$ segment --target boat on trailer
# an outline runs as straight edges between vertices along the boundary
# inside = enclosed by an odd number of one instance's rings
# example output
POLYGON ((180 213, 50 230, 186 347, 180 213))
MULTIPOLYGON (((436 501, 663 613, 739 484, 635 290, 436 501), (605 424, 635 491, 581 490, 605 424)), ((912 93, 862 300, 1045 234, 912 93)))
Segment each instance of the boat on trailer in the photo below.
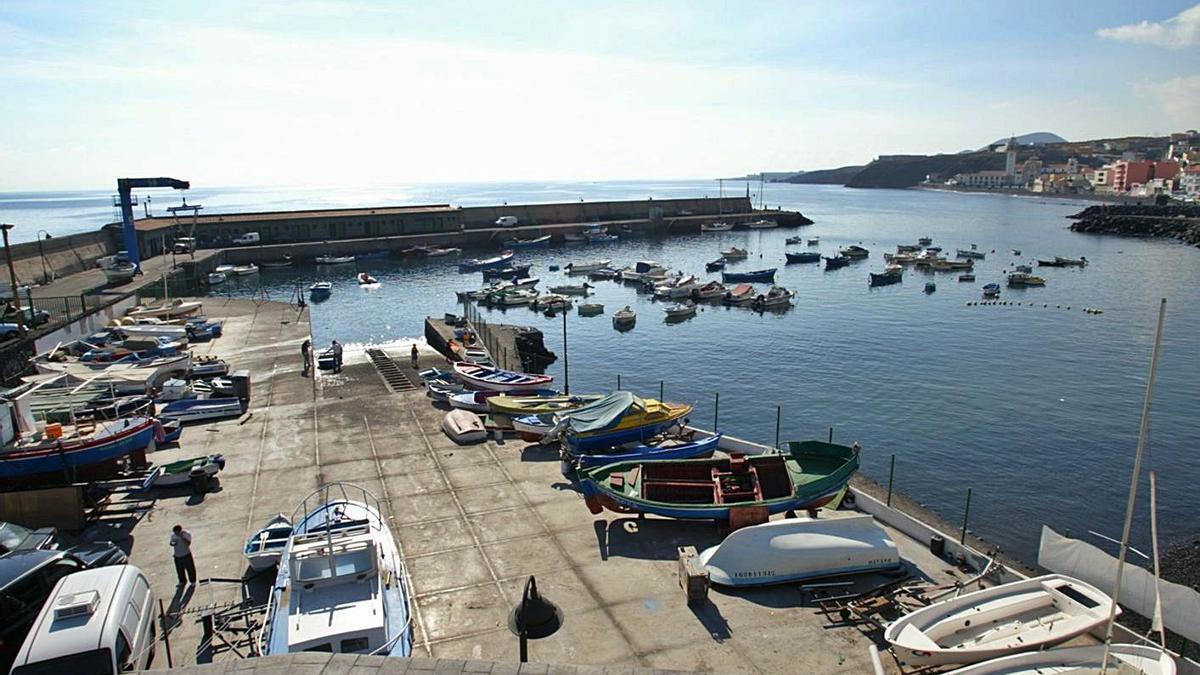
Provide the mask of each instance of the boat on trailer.
POLYGON ((376 498, 364 488, 348 483, 330 483, 308 496, 290 517, 294 527, 279 561, 279 569, 267 605, 268 624, 261 636, 260 653, 266 656, 308 651, 406 657, 411 656, 412 638, 409 580, 394 539, 376 498))
POLYGON ((253 570, 260 571, 268 569, 277 565, 290 538, 293 529, 291 521, 284 513, 278 513, 248 539, 244 547, 244 555, 248 563, 253 570))

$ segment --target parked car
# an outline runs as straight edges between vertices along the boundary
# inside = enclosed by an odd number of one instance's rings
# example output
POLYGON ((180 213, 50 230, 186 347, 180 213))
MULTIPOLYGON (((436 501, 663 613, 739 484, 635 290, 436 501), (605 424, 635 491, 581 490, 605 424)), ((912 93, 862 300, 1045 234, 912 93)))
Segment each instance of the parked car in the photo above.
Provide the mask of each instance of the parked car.
POLYGON ((85 569, 84 563, 65 551, 31 549, 15 551, 0 557, 0 617, 5 617, 0 623, 0 673, 8 672, 13 663, 32 624, 60 579, 85 569))
POLYGON ((52 527, 30 529, 15 523, 0 521, 0 555, 21 550, 52 549, 57 547, 57 529, 52 527))
MULTIPOLYGON (((11 300, 13 296, 12 293, 12 285, 6 282, 0 284, 0 300, 11 300)), ((29 296, 30 290, 30 286, 22 284, 17 286, 18 297, 25 298, 29 296)))
POLYGON ((260 243, 261 239, 258 232, 249 232, 240 236, 233 238, 232 243, 235 245, 243 245, 256 244, 260 243))
POLYGON ((95 542, 80 544, 67 549, 67 552, 81 560, 87 567, 92 568, 126 564, 128 560, 127 553, 110 541, 95 542))
POLYGON ((194 252, 196 249, 196 239, 189 237, 177 237, 173 243, 173 252, 177 254, 185 254, 194 252))
POLYGON ((60 579, 30 627, 16 656, 12 675, 55 675, 66 672, 109 674, 148 670, 154 656, 156 636, 154 594, 144 573, 133 565, 119 565, 81 571, 60 579))
MULTIPOLYGON (((45 323, 50 320, 50 313, 44 310, 26 307, 23 307, 24 321, 27 327, 34 327, 45 323)), ((18 310, 13 305, 7 305, 0 316, 6 323, 15 322, 18 310)))
POLYGON ((20 332, 18 324, 14 323, 0 323, 0 341, 3 341, 16 338, 18 337, 20 332))
POLYGON ((502 216, 495 221, 495 225, 499 227, 512 227, 518 225, 518 218, 514 216, 502 216))

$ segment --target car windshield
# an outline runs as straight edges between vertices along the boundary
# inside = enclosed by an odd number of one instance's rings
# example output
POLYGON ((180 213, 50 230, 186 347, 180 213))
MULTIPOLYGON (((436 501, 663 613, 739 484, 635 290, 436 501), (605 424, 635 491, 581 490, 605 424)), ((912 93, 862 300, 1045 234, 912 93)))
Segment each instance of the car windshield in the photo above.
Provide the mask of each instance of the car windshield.
POLYGON ((109 649, 98 649, 44 661, 23 665, 12 670, 13 675, 58 675, 65 672, 87 673, 100 675, 113 673, 112 661, 109 649))
POLYGON ((5 522, 0 524, 0 552, 7 552, 15 549, 30 534, 30 530, 21 526, 11 523, 5 522))

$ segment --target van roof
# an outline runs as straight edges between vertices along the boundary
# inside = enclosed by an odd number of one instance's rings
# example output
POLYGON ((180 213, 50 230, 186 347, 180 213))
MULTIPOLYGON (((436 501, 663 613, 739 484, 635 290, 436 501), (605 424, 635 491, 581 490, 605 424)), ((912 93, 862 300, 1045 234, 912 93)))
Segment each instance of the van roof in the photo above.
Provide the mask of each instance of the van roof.
POLYGON ((122 615, 121 611, 130 593, 127 579, 131 580, 142 572, 137 567, 130 565, 118 565, 85 570, 62 577, 48 598, 31 629, 17 658, 17 664, 21 665, 45 661, 99 649, 104 643, 104 636, 119 625, 122 615), (85 593, 98 592, 99 601, 94 611, 65 619, 56 618, 54 607, 58 598, 85 593))

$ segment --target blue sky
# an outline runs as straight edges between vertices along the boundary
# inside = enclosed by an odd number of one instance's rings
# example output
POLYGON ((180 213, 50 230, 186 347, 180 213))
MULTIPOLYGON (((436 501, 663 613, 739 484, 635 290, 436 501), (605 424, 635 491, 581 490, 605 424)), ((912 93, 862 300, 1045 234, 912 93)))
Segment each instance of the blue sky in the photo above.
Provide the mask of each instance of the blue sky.
POLYGON ((1015 132, 1052 131, 1072 139, 1166 132, 1200 125, 1200 6, 1193 2, 840 2, 352 3, 298 0, 294 2, 4 3, 0 8, 0 190, 108 187, 118 175, 177 175, 207 185, 370 184, 434 181, 710 177, 764 170, 811 169, 865 162, 882 153, 957 151, 1015 132))

